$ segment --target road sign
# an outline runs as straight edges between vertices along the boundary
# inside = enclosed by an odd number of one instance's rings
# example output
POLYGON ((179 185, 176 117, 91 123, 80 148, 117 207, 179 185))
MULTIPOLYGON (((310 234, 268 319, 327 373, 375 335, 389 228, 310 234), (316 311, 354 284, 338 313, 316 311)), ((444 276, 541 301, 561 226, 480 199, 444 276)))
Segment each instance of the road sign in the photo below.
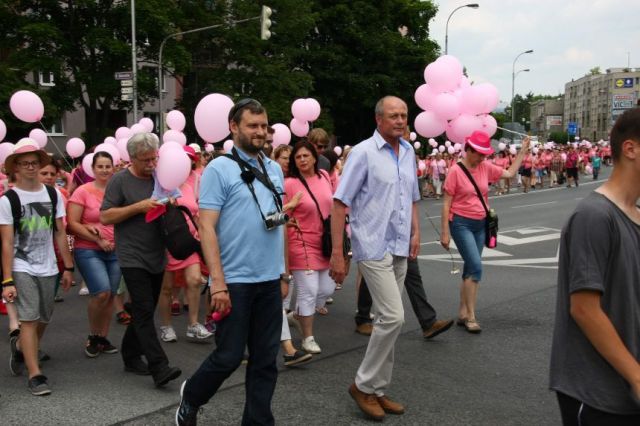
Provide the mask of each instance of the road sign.
POLYGON ((121 94, 133 94, 133 87, 122 87, 121 90, 121 94))
POLYGON ((133 78, 133 72, 129 71, 123 71, 121 72, 116 72, 115 75, 115 79, 118 80, 132 80, 133 78))
POLYGON ((122 94, 121 96, 121 100, 124 101, 132 101, 133 99, 133 95, 131 94, 122 94))
POLYGON ((573 122, 569 122, 567 128, 567 133, 575 135, 576 133, 577 135, 577 123, 573 122))
POLYGON ((133 85, 133 80, 129 80, 131 79, 127 80, 120 80, 121 87, 132 87, 133 85))

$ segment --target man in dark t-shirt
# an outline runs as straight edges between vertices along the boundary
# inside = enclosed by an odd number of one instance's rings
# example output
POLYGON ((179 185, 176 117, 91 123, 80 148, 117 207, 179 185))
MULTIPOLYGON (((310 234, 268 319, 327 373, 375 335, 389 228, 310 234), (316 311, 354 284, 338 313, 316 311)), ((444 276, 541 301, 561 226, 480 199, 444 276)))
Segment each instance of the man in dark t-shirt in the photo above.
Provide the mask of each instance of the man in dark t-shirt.
POLYGON ((611 133, 612 156, 615 167, 608 181, 579 204, 562 231, 559 262, 557 306, 550 365, 550 388, 556 391, 564 425, 640 425, 640 248, 640 209, 637 205, 640 194, 640 185, 628 183, 640 181, 640 109, 626 111, 616 122, 611 133))

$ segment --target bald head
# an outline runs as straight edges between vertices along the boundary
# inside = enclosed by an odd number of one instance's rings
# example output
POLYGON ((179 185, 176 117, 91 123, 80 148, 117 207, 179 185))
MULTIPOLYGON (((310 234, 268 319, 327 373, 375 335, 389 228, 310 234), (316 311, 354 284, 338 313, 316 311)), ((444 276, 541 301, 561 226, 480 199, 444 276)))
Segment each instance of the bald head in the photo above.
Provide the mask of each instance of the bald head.
POLYGON ((397 106, 403 106, 405 110, 407 110, 407 106, 405 102, 401 99, 395 96, 388 95, 382 98, 376 103, 375 110, 375 114, 378 118, 384 115, 385 107, 392 106, 390 105, 397 106))

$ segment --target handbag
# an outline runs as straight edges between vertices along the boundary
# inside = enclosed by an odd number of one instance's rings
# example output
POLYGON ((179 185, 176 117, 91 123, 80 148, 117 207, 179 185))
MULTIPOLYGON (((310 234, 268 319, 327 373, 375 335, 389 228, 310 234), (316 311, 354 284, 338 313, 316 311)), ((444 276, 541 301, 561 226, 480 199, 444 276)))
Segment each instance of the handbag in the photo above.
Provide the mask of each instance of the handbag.
POLYGON ((488 209, 483 197, 474 179, 462 162, 458 162, 459 167, 462 169, 474 187, 479 198, 486 213, 485 228, 485 246, 488 248, 495 248, 497 245, 498 229, 499 231, 498 222, 498 216, 494 209, 488 209))
MULTIPOLYGON (((319 204, 316 199, 305 180, 301 175, 299 179, 311 197, 315 204, 323 225, 323 230, 321 238, 321 245, 323 257, 330 258, 332 253, 331 221, 331 214, 326 218, 324 218, 320 209, 319 204)), ((348 257, 351 250, 351 243, 345 229, 343 232, 343 254, 345 258, 348 257)), ((349 222, 348 215, 346 217, 345 227, 349 222)), ((330 183, 324 174, 321 175, 330 183)))

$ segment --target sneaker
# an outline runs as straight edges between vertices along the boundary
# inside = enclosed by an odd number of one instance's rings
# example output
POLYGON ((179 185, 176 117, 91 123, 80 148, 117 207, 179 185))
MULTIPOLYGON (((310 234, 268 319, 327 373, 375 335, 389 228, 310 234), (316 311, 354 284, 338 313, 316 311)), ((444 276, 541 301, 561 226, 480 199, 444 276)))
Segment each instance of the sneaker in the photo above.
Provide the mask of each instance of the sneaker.
POLYGON ((28 380, 28 387, 31 393, 36 396, 42 396, 51 394, 51 390, 47 382, 46 376, 40 374, 35 376, 28 380))
POLYGON ((113 354, 118 353, 118 349, 105 337, 101 336, 98 336, 97 339, 100 352, 108 354, 113 354))
POLYGON ((179 368, 175 367, 171 367, 167 366, 161 371, 153 375, 154 383, 156 387, 161 387, 165 386, 169 382, 177 378, 183 373, 179 368))
POLYGON ((202 341, 208 339, 214 335, 210 332, 201 324, 197 323, 187 327, 186 335, 188 339, 192 339, 196 341, 202 341))
POLYGON ((10 370, 13 376, 17 376, 21 375, 24 370, 24 357, 21 351, 18 350, 17 345, 18 338, 19 332, 18 335, 11 336, 9 341, 11 354, 10 355, 10 370))
POLYGON ((45 352, 39 349, 38 352, 38 360, 39 362, 43 362, 51 360, 51 357, 45 352))
POLYGON ((301 350, 297 350, 294 354, 290 355, 285 354, 283 357, 284 359, 284 365, 287 367, 291 367, 305 363, 312 359, 312 354, 306 352, 301 350))
POLYGON ((54 302, 58 303, 60 302, 64 302, 64 298, 61 296, 58 295, 54 296, 54 302))
POLYGON ((289 326, 295 328, 300 335, 303 335, 302 326, 299 321, 295 316, 293 311, 287 314, 287 319, 289 326))
POLYGON ((197 416, 202 410, 202 408, 192 406, 185 401, 183 396, 184 390, 186 383, 186 381, 182 383, 180 390, 180 395, 181 399, 179 407, 176 411, 175 420, 177 426, 197 426, 197 416))
POLYGON ((129 313, 123 310, 124 311, 121 311, 116 314, 117 322, 120 324, 125 325, 129 325, 131 321, 131 317, 129 313))
POLYGON ((317 354, 321 353, 321 349, 317 343, 315 341, 313 336, 309 336, 309 337, 303 339, 302 342, 302 348, 307 352, 311 354, 317 354))
POLYGON ((97 357, 100 353, 99 336, 89 335, 86 344, 85 349, 85 353, 87 357, 93 358, 97 357))
POLYGON ((161 336, 161 340, 164 342, 177 342, 177 336, 172 326, 160 326, 161 336))
POLYGON ((86 287, 81 287, 78 293, 81 296, 85 296, 89 295, 89 289, 86 287))
POLYGON ((175 316, 179 316, 181 313, 180 303, 177 301, 175 301, 171 303, 171 315, 175 316))
POLYGON ((329 297, 327 298, 325 303, 329 305, 329 304, 333 304, 334 303, 334 299, 331 297, 329 297))

